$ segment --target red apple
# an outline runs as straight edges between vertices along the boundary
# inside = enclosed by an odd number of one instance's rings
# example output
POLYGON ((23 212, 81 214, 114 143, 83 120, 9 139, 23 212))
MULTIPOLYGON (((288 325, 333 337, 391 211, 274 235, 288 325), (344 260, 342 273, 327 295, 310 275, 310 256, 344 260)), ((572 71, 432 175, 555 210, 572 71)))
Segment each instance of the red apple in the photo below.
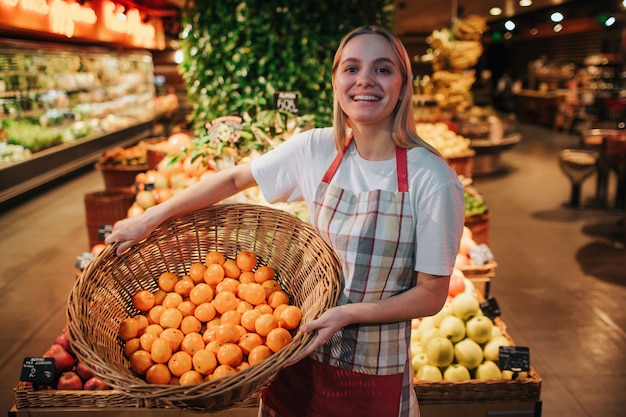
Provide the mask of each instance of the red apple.
POLYGON ((85 382, 84 387, 85 390, 108 390, 112 388, 98 377, 96 376, 93 376, 85 382))
POLYGON ((56 388, 59 390, 83 390, 83 383, 80 377, 76 372, 72 371, 67 371, 62 373, 58 380, 56 388))
POLYGON ((73 353, 72 350, 70 343, 69 335, 67 329, 68 328, 64 328, 61 334, 58 335, 55 340, 54 343, 62 346, 64 350, 65 350, 71 354, 73 353))
POLYGON ((55 361, 55 374, 59 375, 65 371, 68 371, 72 369, 74 365, 74 356, 64 349, 62 345, 56 343, 50 346, 50 347, 43 356, 45 358, 53 358, 55 361))
POLYGON ((83 381, 87 381, 95 375, 93 373, 83 362, 79 361, 76 364, 75 372, 80 376, 83 381))

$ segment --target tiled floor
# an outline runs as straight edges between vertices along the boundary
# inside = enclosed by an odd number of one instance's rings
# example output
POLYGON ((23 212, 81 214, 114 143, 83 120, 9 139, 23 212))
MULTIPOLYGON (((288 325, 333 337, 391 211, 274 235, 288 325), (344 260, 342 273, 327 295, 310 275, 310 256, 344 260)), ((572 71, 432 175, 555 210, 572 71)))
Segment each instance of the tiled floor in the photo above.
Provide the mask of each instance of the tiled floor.
MULTIPOLYGON (((538 127, 521 126, 523 141, 501 156, 507 170, 504 174, 475 178, 475 185, 485 197, 491 210, 489 244, 499 264, 490 289, 502 310, 502 318, 516 344, 530 347, 532 364, 543 379, 541 393, 544 417, 623 417, 626 412, 626 256, 623 234, 623 212, 591 208, 573 209, 562 206, 569 200, 569 183, 559 168, 556 155, 560 149, 577 146, 578 138, 538 127)), ((66 302, 76 274, 74 263, 77 254, 89 249, 83 198, 86 193, 102 190, 104 186, 99 173, 88 170, 12 208, 0 212, 0 407, 2 413, 13 405, 13 388, 17 384, 23 357, 41 355, 64 326, 66 302)), ((583 202, 594 192, 594 177, 583 185, 583 202)))

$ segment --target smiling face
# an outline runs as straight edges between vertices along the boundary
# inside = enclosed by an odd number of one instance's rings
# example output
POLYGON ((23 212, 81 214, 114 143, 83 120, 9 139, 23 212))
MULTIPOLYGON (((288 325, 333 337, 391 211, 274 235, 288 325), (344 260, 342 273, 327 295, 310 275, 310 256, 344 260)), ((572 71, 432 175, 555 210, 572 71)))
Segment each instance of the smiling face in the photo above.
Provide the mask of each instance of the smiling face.
POLYGON ((382 128, 388 128, 391 123, 391 116, 396 107, 403 88, 403 78, 398 60, 388 40, 382 36, 375 34, 363 34, 354 37, 347 42, 340 56, 333 75, 333 83, 335 95, 341 108, 354 128, 358 125, 378 126, 382 128))

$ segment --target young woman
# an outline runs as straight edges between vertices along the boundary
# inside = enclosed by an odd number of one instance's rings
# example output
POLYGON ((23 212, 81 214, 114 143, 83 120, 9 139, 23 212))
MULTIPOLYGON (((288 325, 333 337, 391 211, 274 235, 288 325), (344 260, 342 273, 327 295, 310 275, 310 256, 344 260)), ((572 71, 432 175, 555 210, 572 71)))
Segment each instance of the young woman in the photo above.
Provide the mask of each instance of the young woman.
POLYGON ((282 371, 262 396, 260 416, 356 416, 418 416, 419 412, 412 383, 409 348, 411 318, 433 315, 444 305, 464 222, 463 188, 456 175, 436 151, 416 135, 412 106, 412 77, 409 57, 399 38, 383 28, 366 26, 356 29, 342 39, 333 63, 334 127, 306 131, 250 163, 236 166, 213 175, 138 216, 119 222, 106 243, 119 242, 118 255, 148 235, 154 228, 165 220, 218 202, 246 188, 257 184, 269 202, 305 200, 309 208, 311 223, 341 259, 343 274, 342 290, 337 306, 328 310, 315 320, 302 324, 300 332, 317 332, 313 344, 282 371))

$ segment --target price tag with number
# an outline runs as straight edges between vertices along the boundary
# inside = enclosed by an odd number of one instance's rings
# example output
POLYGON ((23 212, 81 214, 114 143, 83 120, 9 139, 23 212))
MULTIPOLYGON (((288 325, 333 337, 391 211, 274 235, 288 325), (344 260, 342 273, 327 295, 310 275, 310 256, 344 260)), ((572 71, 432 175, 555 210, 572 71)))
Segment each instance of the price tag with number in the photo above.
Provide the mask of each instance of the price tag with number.
POLYGON ((89 252, 83 252, 76 256, 75 267, 76 268, 80 270, 84 270, 89 263, 95 256, 93 253, 89 252))
POLYGON ((530 370, 530 353, 528 347, 520 346, 500 346, 499 351, 499 366, 501 370, 510 370, 514 372, 526 372, 530 370))
POLYGON ((493 320, 501 315, 501 311, 497 302, 494 297, 490 297, 490 298, 480 303, 480 307, 484 315, 488 317, 493 320))
POLYGON ((281 91, 274 94, 274 108, 278 110, 283 111, 289 112, 293 114, 298 114, 299 111, 298 106, 298 94, 294 92, 281 91))
POLYGON ((53 382, 55 370, 55 362, 54 358, 32 357, 24 358, 20 379, 20 381, 29 382, 35 385, 48 385, 53 382))
POLYGON ((489 262, 494 259, 493 254, 489 248, 486 244, 482 243, 473 248, 470 252, 470 256, 475 265, 483 265, 489 262))
POLYGON ((105 239, 112 233, 113 229, 113 225, 101 225, 98 229, 98 237, 99 241, 104 242, 105 239))

